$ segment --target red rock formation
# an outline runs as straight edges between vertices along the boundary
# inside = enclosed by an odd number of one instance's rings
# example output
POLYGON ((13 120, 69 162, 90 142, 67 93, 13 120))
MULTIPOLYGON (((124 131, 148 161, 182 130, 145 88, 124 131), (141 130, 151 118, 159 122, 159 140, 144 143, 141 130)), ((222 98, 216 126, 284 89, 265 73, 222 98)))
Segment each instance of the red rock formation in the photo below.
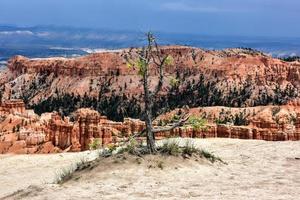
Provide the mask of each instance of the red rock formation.
MULTIPOLYGON (((99 94, 99 86, 103 86, 103 82, 109 82, 110 92, 130 96, 136 95, 139 99, 142 89, 137 72, 128 68, 122 57, 122 51, 93 54, 82 57, 68 59, 64 58, 30 59, 20 56, 16 56, 9 61, 8 69, 0 73, 0 85, 3 89, 3 98, 8 99, 26 94, 31 94, 30 103, 38 102, 42 99, 57 95, 56 90, 63 93, 72 93, 82 95, 87 94, 96 98, 99 94), (40 84, 44 86, 39 90, 35 90, 40 84), (121 89, 126 83, 126 90, 121 89)), ((91 142, 96 139, 100 140, 102 145, 120 141, 121 139, 142 131, 145 126, 140 120, 124 119, 124 123, 111 121, 95 111, 87 109, 78 110, 75 114, 75 121, 71 122, 66 118, 61 118, 56 112, 48 119, 41 119, 33 113, 26 110, 23 102, 19 100, 10 100, 2 103, 0 107, 0 153, 12 152, 17 153, 45 153, 58 152, 63 150, 80 151, 88 149, 91 142)), ((216 81, 216 86, 223 96, 230 94, 232 88, 238 90, 246 83, 250 85, 251 91, 250 96, 245 102, 245 106, 253 105, 253 101, 257 100, 262 87, 267 95, 273 96, 276 84, 283 88, 289 85, 295 87, 295 93, 300 90, 300 62, 294 62, 288 63, 262 54, 258 52, 239 49, 235 49, 220 51, 206 51, 201 49, 181 46, 163 47, 163 52, 172 56, 174 60, 173 64, 166 67, 166 80, 160 95, 165 95, 169 87, 169 77, 178 74, 185 79, 186 85, 182 85, 179 89, 183 90, 188 86, 187 82, 197 81, 200 73, 204 75, 207 81, 216 81)), ((246 139, 262 139, 271 141, 288 140, 300 140, 300 99, 292 97, 286 106, 281 106, 279 113, 275 112, 274 106, 260 107, 232 108, 217 107, 189 109, 192 114, 200 114, 208 119, 209 127, 205 130, 195 130, 191 127, 180 127, 168 132, 158 133, 157 138, 178 136, 203 138, 210 137, 222 137, 246 139), (235 115, 245 111, 249 124, 244 126, 216 125, 215 120, 221 117, 222 109, 235 115)), ((150 87, 154 85, 156 72, 151 70, 151 76, 150 87)), ((105 95, 112 95, 108 91, 105 95)))
POLYGON ((64 149, 70 146, 71 144, 71 139, 72 135, 73 125, 72 125, 65 121, 63 121, 57 113, 54 113, 52 116, 49 126, 49 130, 48 135, 49 140, 56 146, 62 149, 64 149))
POLYGON ((84 57, 67 59, 63 58, 32 59, 32 60, 22 56, 16 56, 9 61, 8 68, 15 73, 16 76, 27 73, 29 74, 40 73, 53 73, 57 75, 70 76, 97 76, 114 73, 117 71, 124 74, 129 73, 129 69, 124 67, 126 64, 121 57, 121 52, 106 52, 104 53, 92 54, 84 57))
MULTIPOLYGON (((174 132, 158 133, 159 137, 169 137, 175 132, 175 136, 204 138, 208 137, 236 138, 241 139, 254 139, 272 141, 299 140, 300 122, 300 106, 295 106, 288 105, 284 106, 266 106, 242 108, 211 107, 193 108, 186 111, 192 115, 201 117, 205 116, 208 120, 208 127, 204 130, 195 130, 191 127, 177 130, 172 131, 174 132), (221 117, 221 113, 227 113, 227 116, 239 116, 240 113, 244 113, 245 119, 250 125, 238 126, 234 126, 232 123, 215 125, 215 121, 221 117)), ((155 121, 157 125, 159 120, 167 123, 171 121, 174 115, 178 114, 179 108, 173 111, 162 115, 155 121)))
POLYGON ((91 111, 87 109, 82 109, 78 111, 77 112, 77 117, 79 125, 79 142, 81 146, 81 150, 86 150, 89 148, 89 144, 92 142, 95 137, 97 137, 102 140, 102 143, 107 143, 107 137, 110 137, 106 135, 104 139, 103 133, 98 127, 98 125, 100 121, 100 115, 99 113, 95 111, 91 111))
POLYGON ((25 102, 24 104, 23 100, 15 99, 13 100, 5 101, 2 103, 1 104, 0 108, 0 112, 4 113, 11 114, 17 113, 22 114, 25 112, 25 102))
MULTIPOLYGON (((81 57, 68 59, 64 58, 30 59, 20 56, 16 56, 9 61, 8 70, 0 73, 0 85, 5 86, 5 91, 2 98, 8 99, 13 94, 16 96, 21 96, 20 87, 25 92, 31 93, 32 89, 31 84, 38 81, 42 83, 46 82, 45 86, 42 90, 35 93, 33 97, 29 99, 31 104, 40 100, 54 95, 56 90, 65 93, 71 93, 83 95, 86 93, 90 96, 97 97, 99 93, 99 87, 94 87, 95 84, 103 85, 105 81, 110 80, 110 85, 111 91, 129 96, 140 94, 142 88, 139 82, 139 78, 137 72, 128 68, 122 56, 122 51, 116 52, 104 52, 81 57), (126 91, 120 91, 119 88, 123 88, 126 83, 126 91), (20 80, 16 84, 14 81, 18 76, 20 80), (94 80, 92 85, 90 80, 94 80)), ((300 77, 300 62, 294 62, 289 63, 270 57, 258 52, 240 49, 233 49, 221 51, 206 51, 201 49, 181 46, 170 46, 162 48, 164 53, 171 55, 174 59, 174 64, 166 67, 166 80, 162 91, 160 95, 164 95, 170 86, 169 81, 170 77, 179 74, 185 77, 185 81, 180 88, 184 90, 187 86, 187 82, 198 81, 200 73, 204 75, 206 81, 217 81, 216 86, 223 96, 227 96, 233 88, 241 89, 246 83, 251 86, 251 96, 243 103, 248 106, 254 104, 253 101, 258 99, 262 88, 268 96, 272 95, 276 85, 280 85, 283 90, 286 86, 296 87, 295 91, 299 89, 300 77)), ((150 86, 153 87, 157 77, 153 77, 150 86)), ((154 71, 151 71, 151 76, 158 73, 154 71)), ((135 52, 136 48, 131 51, 135 52)))
MULTIPOLYGON (((96 139, 100 141, 102 146, 112 143, 117 143, 130 136, 140 132, 145 128, 145 123, 139 120, 129 119, 125 119, 124 122, 115 122, 108 120, 105 116, 101 116, 98 112, 88 109, 79 109, 74 115, 75 121, 71 123, 68 117, 63 118, 55 112, 51 114, 49 118, 45 116, 40 119, 36 119, 36 117, 28 114, 26 109, 23 114, 13 111, 12 114, 2 113, 1 116, 8 119, 4 119, 0 124, 0 153, 19 153, 23 154, 30 153, 53 153, 65 151, 79 151, 88 150, 91 143, 96 139), (15 126, 16 122, 21 127, 14 132, 6 127, 15 126), (29 124, 25 125, 24 120, 27 120, 29 124)), ((289 105, 279 107, 271 106, 248 108, 249 110, 240 109, 240 112, 253 113, 247 117, 250 122, 248 126, 236 126, 229 124, 215 124, 214 120, 221 115, 216 114, 221 110, 230 109, 233 113, 238 112, 238 108, 234 109, 228 108, 197 108, 186 110, 194 115, 203 115, 210 116, 211 119, 205 129, 195 129, 190 126, 179 127, 170 131, 157 133, 155 138, 160 139, 168 137, 210 138, 214 137, 263 140, 272 141, 300 140, 300 108, 289 105)), ((173 113, 178 113, 178 109, 159 117, 157 120, 167 120, 172 118, 173 113)), ((7 105, 12 105, 8 101, 7 105)), ((156 120, 154 124, 159 124, 156 120)))
POLYGON ((11 141, 0 141, 0 153, 3 154, 8 152, 10 147, 12 146, 13 142, 11 141))
POLYGON ((70 123, 67 119, 63 120, 57 113, 52 114, 52 117, 48 126, 48 136, 54 145, 55 146, 60 148, 65 149, 71 146, 70 151, 79 151, 88 150, 93 140, 98 139, 102 145, 106 145, 118 141, 118 137, 128 136, 134 133, 141 131, 144 127, 144 123, 138 120, 125 119, 124 123, 116 122, 109 121, 105 116, 101 116, 98 112, 88 109, 80 109, 75 112, 76 123, 70 123))

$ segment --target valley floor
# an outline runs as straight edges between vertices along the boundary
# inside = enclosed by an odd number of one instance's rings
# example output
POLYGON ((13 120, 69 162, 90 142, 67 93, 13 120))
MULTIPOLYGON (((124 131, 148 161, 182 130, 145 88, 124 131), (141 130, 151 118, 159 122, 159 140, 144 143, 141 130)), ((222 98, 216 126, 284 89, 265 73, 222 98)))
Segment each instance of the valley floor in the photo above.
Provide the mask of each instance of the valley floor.
POLYGON ((300 141, 273 142, 214 138, 215 139, 195 139, 194 141, 197 146, 210 151, 221 158, 228 164, 190 161, 184 162, 171 162, 162 160, 165 166, 163 168, 151 167, 135 163, 102 165, 83 173, 77 173, 77 177, 61 185, 50 184, 54 179, 57 171, 87 156, 91 158, 95 156, 95 152, 68 153, 47 155, 0 155, 0 199, 96 199, 198 199, 271 199, 297 199, 300 195, 300 141))

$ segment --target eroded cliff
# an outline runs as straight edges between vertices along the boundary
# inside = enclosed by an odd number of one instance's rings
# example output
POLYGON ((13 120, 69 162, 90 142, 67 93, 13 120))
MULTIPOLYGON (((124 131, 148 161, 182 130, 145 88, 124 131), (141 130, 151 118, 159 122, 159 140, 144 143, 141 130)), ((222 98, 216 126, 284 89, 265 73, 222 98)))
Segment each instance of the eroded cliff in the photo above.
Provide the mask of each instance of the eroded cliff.
MULTIPOLYGON (((266 105, 270 104, 281 105, 298 98, 299 84, 300 79, 299 74, 300 62, 285 62, 268 56, 250 49, 232 49, 221 51, 209 51, 196 48, 181 46, 162 47, 164 53, 173 56, 174 63, 166 68, 165 82, 162 91, 156 100, 155 113, 158 114, 164 111, 187 105, 191 107, 204 106, 229 106, 238 107, 266 105), (175 86, 170 83, 175 77, 179 84, 175 86)), ((141 117, 142 106, 139 102, 142 96, 142 86, 137 72, 128 68, 122 55, 127 49, 114 52, 105 52, 72 59, 59 58, 39 59, 29 59, 21 56, 17 56, 11 59, 8 65, 8 69, 0 74, 2 94, 4 99, 15 98, 24 99, 26 104, 39 113, 56 110, 66 115, 81 107, 92 107, 114 120, 121 120, 125 117, 141 117), (65 100, 69 103, 64 105, 65 100)), ((156 72, 152 71, 151 87, 157 81, 156 72)), ((135 48, 129 51, 136 51, 135 48)))
MULTIPOLYGON (((21 100, 5 101, 0 107, 0 153, 14 153, 21 154, 44 153, 53 153, 65 151, 82 151, 90 149, 92 144, 97 141, 97 148, 104 147, 108 145, 119 145, 128 140, 129 137, 140 133, 145 129, 145 123, 139 120, 127 118, 122 122, 117 122, 111 121, 96 111, 87 108, 79 109, 72 115, 72 122, 69 117, 61 117, 57 112, 49 113, 45 113, 41 116, 36 115, 32 110, 26 110, 24 104, 21 100)), ((200 129, 189 124, 188 122, 182 126, 170 131, 160 132, 156 134, 156 139, 160 139, 172 137, 197 138, 209 138, 216 137, 246 139, 252 139, 272 141, 300 140, 300 107, 288 105, 289 106, 269 106, 245 108, 214 107, 200 108, 194 108, 186 110, 193 117, 200 117, 207 119, 207 123, 200 129), (237 118, 244 123, 240 124, 235 124, 237 118)), ((180 111, 180 108, 160 116, 154 122, 155 127, 165 126, 174 123, 175 117, 180 111)), ((145 139, 139 135, 138 139, 145 139)))

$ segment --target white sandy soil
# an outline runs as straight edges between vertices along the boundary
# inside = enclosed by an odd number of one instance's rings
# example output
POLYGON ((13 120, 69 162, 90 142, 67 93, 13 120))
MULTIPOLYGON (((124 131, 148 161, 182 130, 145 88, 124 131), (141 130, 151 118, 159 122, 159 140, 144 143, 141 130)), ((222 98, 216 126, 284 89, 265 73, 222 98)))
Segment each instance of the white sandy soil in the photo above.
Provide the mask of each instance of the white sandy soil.
POLYGON ((162 160, 163 170, 158 167, 152 168, 146 165, 136 163, 118 164, 119 163, 98 166, 91 170, 78 173, 75 178, 61 185, 50 184, 54 180, 56 172, 64 167, 67 167, 81 159, 83 156, 91 158, 96 155, 90 152, 57 154, 51 155, 0 155, 0 199, 55 199, 59 200, 72 199, 166 199, 233 199, 237 200, 244 199, 300 199, 300 141, 274 142, 213 138, 215 139, 194 139, 195 145, 212 152, 229 164, 227 165, 218 162, 213 164, 205 161, 178 160, 168 161, 162 160))

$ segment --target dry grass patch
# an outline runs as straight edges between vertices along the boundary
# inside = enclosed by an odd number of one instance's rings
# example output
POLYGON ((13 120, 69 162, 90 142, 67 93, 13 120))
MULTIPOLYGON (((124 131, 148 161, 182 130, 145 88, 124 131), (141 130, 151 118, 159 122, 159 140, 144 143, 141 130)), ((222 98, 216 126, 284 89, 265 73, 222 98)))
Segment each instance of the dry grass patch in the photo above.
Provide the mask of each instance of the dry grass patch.
POLYGON ((117 166, 123 165, 125 169, 127 165, 133 164, 150 169, 158 169, 162 170, 170 166, 174 167, 176 163, 181 164, 188 161, 186 160, 200 161, 207 160, 212 163, 217 162, 221 163, 226 164, 226 163, 212 153, 202 149, 197 148, 192 141, 188 140, 186 142, 184 145, 180 145, 179 140, 173 139, 165 140, 162 144, 158 146, 156 155, 152 155, 147 152, 147 147, 133 139, 131 139, 128 144, 122 147, 112 146, 102 149, 98 151, 98 157, 92 161, 88 161, 87 159, 83 158, 74 164, 68 167, 64 168, 57 173, 54 182, 56 184, 62 184, 67 181, 78 178, 80 176, 74 176, 74 174, 79 174, 84 173, 83 171, 87 169, 90 170, 101 165, 105 165, 106 169, 109 170, 117 166))
POLYGON ((174 139, 171 139, 164 141, 162 145, 158 148, 158 152, 163 155, 176 156, 181 156, 185 158, 196 157, 204 158, 208 160, 212 163, 218 161, 224 164, 226 164, 222 159, 210 152, 206 150, 197 148, 191 140, 187 140, 185 144, 181 147, 179 140, 174 139))

